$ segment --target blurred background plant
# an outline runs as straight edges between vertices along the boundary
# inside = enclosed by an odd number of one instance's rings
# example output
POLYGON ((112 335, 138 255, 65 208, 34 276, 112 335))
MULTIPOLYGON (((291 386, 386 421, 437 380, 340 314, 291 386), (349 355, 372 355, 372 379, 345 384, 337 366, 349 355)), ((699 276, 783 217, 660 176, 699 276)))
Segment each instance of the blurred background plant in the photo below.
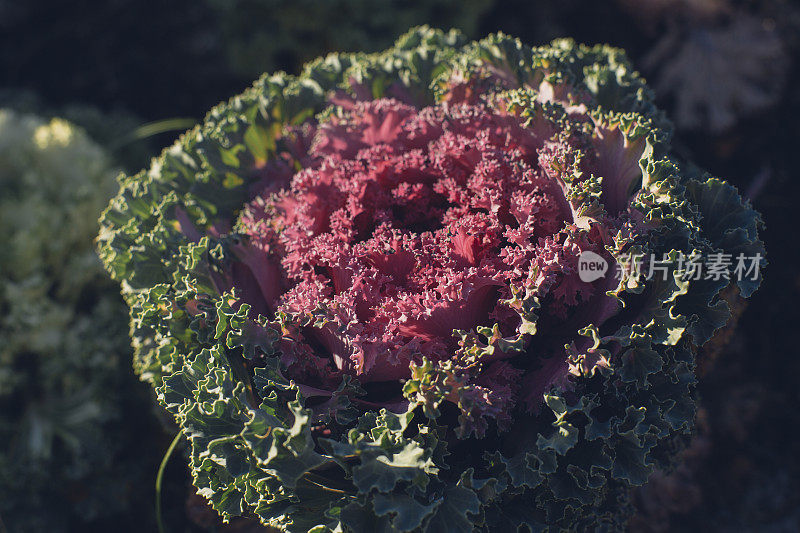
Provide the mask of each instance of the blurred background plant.
MULTIPOLYGON (((796 126, 800 117, 800 9, 792 0, 641 0, 533 2, 529 0, 423 0, 418 2, 347 0, 321 2, 278 0, 188 0, 26 1, 0 0, 0 106, 17 110, 5 111, 0 153, 0 379, 0 515, 11 533, 62 523, 61 530, 104 531, 103 524, 130 531, 152 530, 152 479, 171 436, 155 428, 145 390, 132 381, 123 306, 91 255, 97 215, 113 189, 113 166, 135 171, 176 136, 174 131, 131 142, 166 128, 161 120, 187 117, 197 120, 215 103, 239 92, 264 71, 298 72, 305 60, 334 51, 379 51, 415 23, 459 28, 471 39, 501 30, 534 45, 565 35, 587 43, 605 42, 624 48, 655 89, 661 106, 674 121, 676 154, 736 184, 764 215, 770 263, 763 286, 699 384, 703 402, 699 437, 676 472, 656 474, 653 484, 633 498, 641 517, 633 525, 640 531, 800 531, 800 462, 788 445, 790 430, 800 424, 800 390, 795 383, 800 367, 792 334, 800 317, 800 256, 792 214, 800 193, 796 172, 796 126), (34 130, 51 128, 51 117, 63 117, 82 128, 65 126, 76 150, 101 163, 89 163, 56 143, 48 151, 36 148, 34 130), (36 447, 19 445, 35 433, 36 447), (38 429, 25 420, 51 420, 38 429), (126 506, 116 498, 128 489, 126 506)), ((182 506, 190 487, 178 460, 168 465, 164 496, 172 530, 217 529, 221 525, 192 497, 182 506)))
POLYGON ((46 120, 34 115, 0 108, 0 336, 0 513, 9 531, 75 531, 112 523, 124 518, 130 523, 146 526, 136 506, 150 507, 152 473, 160 452, 158 442, 139 439, 140 434, 158 435, 147 391, 131 375, 126 310, 115 286, 106 278, 94 251, 93 240, 97 230, 96 217, 115 190, 117 170, 109 154, 81 129, 61 118, 46 120))
POLYGON ((293 2, 282 0, 205 0, 218 18, 223 45, 227 53, 228 63, 235 72, 251 79, 264 72, 296 71, 298 66, 325 53, 334 51, 373 52, 382 50, 393 44, 398 35, 411 27, 423 24, 445 28, 456 27, 469 35, 476 35, 481 17, 494 4, 493 0, 430 0, 422 2, 411 2, 400 0, 330 0, 323 2, 312 0, 297 0, 293 2))

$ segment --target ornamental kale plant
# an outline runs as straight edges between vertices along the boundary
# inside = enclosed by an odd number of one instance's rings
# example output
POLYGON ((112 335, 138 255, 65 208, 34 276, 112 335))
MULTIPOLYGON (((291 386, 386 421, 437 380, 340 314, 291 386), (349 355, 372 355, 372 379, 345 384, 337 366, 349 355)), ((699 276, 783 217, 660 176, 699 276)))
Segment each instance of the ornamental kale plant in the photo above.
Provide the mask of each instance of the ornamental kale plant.
POLYGON ((683 166, 669 156, 670 125, 653 105, 653 96, 619 50, 561 40, 534 49, 502 34, 468 44, 458 35, 418 27, 382 54, 332 55, 309 64, 300 76, 265 76, 243 94, 212 110, 204 124, 187 133, 145 172, 127 178, 101 219, 100 254, 130 304, 136 371, 154 386, 161 404, 174 415, 190 444, 189 465, 196 488, 224 518, 246 515, 287 531, 485 531, 620 528, 627 518, 629 487, 645 483, 656 467, 667 467, 693 428, 695 352, 731 315, 719 292, 729 286, 748 298, 761 282, 758 271, 747 277, 687 275, 688 257, 752 257, 762 267, 764 250, 758 236, 761 219, 730 185, 683 166), (612 266, 587 282, 579 269, 582 255, 612 266), (661 276, 630 267, 634 255, 656 255, 661 276))

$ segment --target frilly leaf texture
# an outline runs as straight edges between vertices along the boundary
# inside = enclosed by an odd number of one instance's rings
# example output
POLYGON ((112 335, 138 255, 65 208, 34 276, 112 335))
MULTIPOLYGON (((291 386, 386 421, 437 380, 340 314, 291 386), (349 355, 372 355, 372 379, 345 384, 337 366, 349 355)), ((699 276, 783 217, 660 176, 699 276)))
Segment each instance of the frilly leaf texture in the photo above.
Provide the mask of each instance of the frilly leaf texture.
MULTIPOLYGON (((243 514, 287 531, 502 531, 509 527, 540 531, 619 528, 626 522, 628 487, 645 483, 654 468, 664 466, 694 422, 694 352, 730 315, 717 293, 729 284, 687 280, 675 261, 694 252, 763 253, 758 215, 725 182, 686 171, 669 158, 670 125, 653 103, 653 95, 620 51, 606 46, 587 47, 564 39, 533 49, 501 33, 469 44, 459 35, 421 27, 401 37, 394 48, 380 54, 335 54, 308 64, 300 76, 265 75, 247 91, 210 111, 204 124, 186 133, 145 171, 126 178, 101 219, 100 255, 130 304, 136 370, 155 387, 160 403, 174 415, 191 444, 190 466, 196 488, 225 519, 243 514), (348 99, 362 102, 385 98, 443 107, 454 101, 480 101, 520 118, 528 131, 579 137, 586 142, 568 154, 554 153, 548 170, 557 174, 573 220, 562 237, 576 240, 598 230, 607 243, 601 251, 620 264, 632 250, 670 259, 664 279, 627 271, 603 289, 564 343, 541 357, 538 379, 524 381, 519 404, 505 404, 497 386, 472 381, 471 368, 499 354, 521 354, 545 344, 549 332, 541 327, 543 301, 537 294, 540 272, 532 270, 528 286, 514 287, 506 304, 519 316, 515 332, 489 323, 456 332, 461 348, 458 362, 418 360, 411 365, 401 401, 370 402, 374 389, 347 374, 333 391, 289 377, 300 356, 289 347, 302 328, 323 328, 328 320, 325 309, 307 309, 301 318, 242 302, 242 290, 271 290, 258 270, 243 288, 232 283, 231 272, 250 261, 241 235, 240 210, 277 175, 290 176, 303 167, 302 130, 337 117, 348 99), (604 223, 626 211, 636 214, 613 227, 604 223)), ((738 284, 742 296, 751 295, 761 275, 738 284)), ((515 390, 513 380, 503 378, 508 391, 515 390)))

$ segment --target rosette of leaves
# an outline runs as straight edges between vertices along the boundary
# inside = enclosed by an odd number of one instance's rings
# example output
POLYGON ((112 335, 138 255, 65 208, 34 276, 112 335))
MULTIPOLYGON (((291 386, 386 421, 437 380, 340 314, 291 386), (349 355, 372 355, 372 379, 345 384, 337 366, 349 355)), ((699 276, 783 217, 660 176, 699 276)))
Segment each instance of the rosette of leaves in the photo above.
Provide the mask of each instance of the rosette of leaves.
MULTIPOLYGON (((147 427, 146 416, 124 421, 123 410, 144 406, 145 415, 150 413, 135 380, 129 379, 130 349, 127 334, 125 305, 104 272, 92 246, 97 229, 96 214, 114 193, 117 173, 108 154, 81 130, 63 119, 44 120, 37 116, 0 108, 0 324, 0 515, 9 532, 84 530, 102 520, 120 516, 138 498, 137 487, 143 486, 141 475, 154 470, 140 467, 148 458, 146 441, 132 437, 147 427)), ((150 492, 141 492, 149 504, 150 492)), ((150 463, 158 461, 153 453, 150 463)))
POLYGON ((392 49, 378 54, 338 54, 311 62, 299 76, 265 75, 249 90, 212 110, 203 125, 185 134, 145 171, 127 178, 101 218, 100 255, 130 304, 136 367, 189 439, 193 483, 224 518, 246 515, 286 531, 487 531, 616 528, 627 520, 629 487, 644 484, 654 468, 667 466, 691 429, 694 410, 694 351, 728 320, 730 310, 718 293, 731 284, 746 298, 758 287, 760 273, 737 281, 688 279, 682 257, 723 254, 763 257, 759 217, 726 182, 686 170, 669 156, 669 125, 652 103, 653 96, 619 50, 561 40, 534 49, 502 34, 465 44, 460 35, 422 27, 403 35, 392 49), (587 282, 579 274, 579 256, 589 253, 610 265, 607 274, 587 282), (663 263, 660 277, 627 266, 626 257, 652 253, 663 263))

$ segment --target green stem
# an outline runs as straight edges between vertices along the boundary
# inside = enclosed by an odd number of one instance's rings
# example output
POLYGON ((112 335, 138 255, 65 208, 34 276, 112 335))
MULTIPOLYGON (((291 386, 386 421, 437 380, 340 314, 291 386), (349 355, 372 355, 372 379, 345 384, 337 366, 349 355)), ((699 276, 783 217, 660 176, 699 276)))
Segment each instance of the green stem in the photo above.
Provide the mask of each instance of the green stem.
POLYGON ((183 118, 181 117, 161 120, 144 124, 133 131, 131 135, 133 139, 138 140, 162 133, 179 130, 185 130, 193 127, 198 121, 193 118, 183 118))
POLYGON ((110 145, 110 149, 114 151, 130 143, 163 133, 174 131, 186 130, 191 128, 198 122, 192 118, 171 118, 148 123, 142 125, 123 137, 118 139, 110 145))
POLYGON ((156 492, 155 497, 155 507, 156 519, 159 533, 165 533, 165 529, 163 521, 161 500, 161 496, 163 477, 167 464, 182 435, 182 431, 179 430, 166 452, 161 462, 157 475, 155 485, 156 492))
POLYGON ((310 471, 306 471, 301 478, 301 479, 323 490, 343 495, 352 498, 356 498, 350 491, 338 488, 331 487, 327 484, 330 480, 322 476, 315 474, 310 471))

